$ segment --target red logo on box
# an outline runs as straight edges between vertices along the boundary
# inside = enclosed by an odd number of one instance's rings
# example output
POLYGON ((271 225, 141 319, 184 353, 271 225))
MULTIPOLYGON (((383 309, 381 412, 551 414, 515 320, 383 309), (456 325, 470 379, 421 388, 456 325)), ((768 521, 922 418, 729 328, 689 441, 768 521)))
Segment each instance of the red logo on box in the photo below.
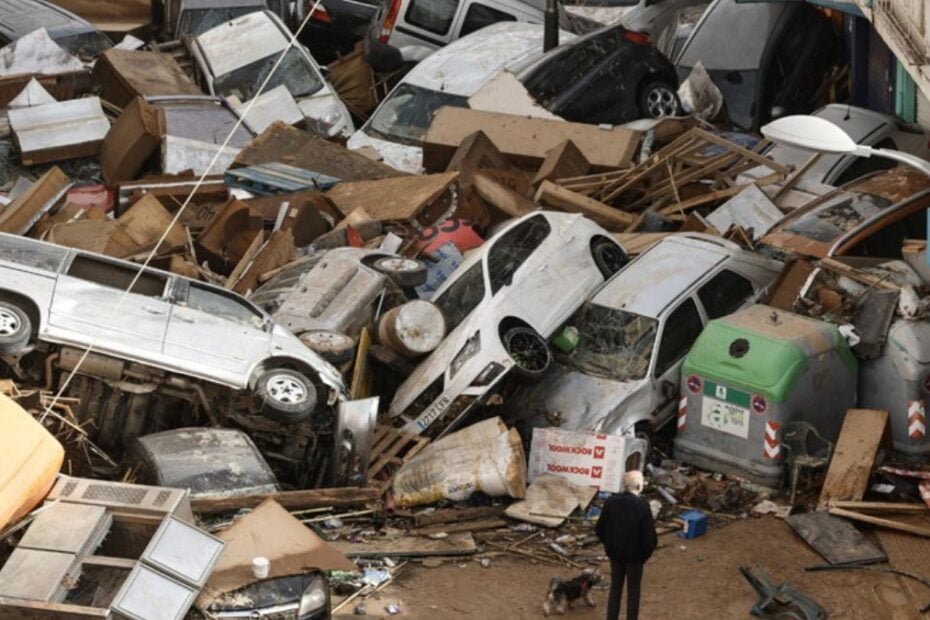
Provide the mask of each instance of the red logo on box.
POLYGON ((603 469, 603 468, 599 466, 596 466, 591 468, 591 477, 596 479, 600 479, 602 477, 603 469))
POLYGON ((604 446, 595 446, 594 451, 594 459, 604 459, 605 457, 606 450, 604 446))

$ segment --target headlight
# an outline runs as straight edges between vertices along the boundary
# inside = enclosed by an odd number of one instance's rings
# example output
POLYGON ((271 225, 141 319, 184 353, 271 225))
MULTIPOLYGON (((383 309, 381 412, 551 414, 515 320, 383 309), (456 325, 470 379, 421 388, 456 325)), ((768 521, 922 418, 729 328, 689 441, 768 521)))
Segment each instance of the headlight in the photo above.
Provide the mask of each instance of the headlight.
POLYGON ((454 376, 462 366, 480 352, 481 348, 480 336, 480 332, 476 332, 465 344, 452 361, 450 367, 450 377, 454 376))
POLYGON ((326 607, 328 603, 328 587, 325 581, 319 577, 315 577, 304 591, 299 604, 298 613, 298 618, 301 619, 326 607))

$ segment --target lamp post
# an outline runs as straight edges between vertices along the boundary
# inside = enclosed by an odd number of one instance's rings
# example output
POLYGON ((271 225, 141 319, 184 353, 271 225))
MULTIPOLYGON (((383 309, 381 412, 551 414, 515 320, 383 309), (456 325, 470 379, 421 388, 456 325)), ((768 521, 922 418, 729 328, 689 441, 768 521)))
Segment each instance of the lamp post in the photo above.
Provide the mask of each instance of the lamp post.
POLYGON ((930 162, 908 153, 890 149, 876 148, 857 144, 844 130, 826 119, 805 115, 793 115, 777 119, 761 128, 761 133, 772 142, 806 150, 863 157, 880 157, 897 161, 920 171, 930 177, 930 162))

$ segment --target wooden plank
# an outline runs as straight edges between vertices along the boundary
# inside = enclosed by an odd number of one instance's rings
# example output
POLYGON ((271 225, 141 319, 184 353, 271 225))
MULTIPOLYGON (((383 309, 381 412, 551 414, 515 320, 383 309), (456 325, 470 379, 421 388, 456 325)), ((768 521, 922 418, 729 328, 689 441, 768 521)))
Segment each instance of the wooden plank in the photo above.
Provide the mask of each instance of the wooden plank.
POLYGON ((218 514, 232 512, 245 508, 253 508, 267 499, 273 499, 286 508, 291 509, 306 509, 324 507, 339 507, 363 505, 378 501, 381 495, 381 490, 369 487, 349 487, 345 488, 334 488, 288 491, 272 493, 257 493, 232 497, 204 498, 190 498, 193 512, 200 514, 218 514))
POLYGON ((519 194, 487 175, 482 173, 473 174, 471 185, 477 195, 484 201, 509 216, 514 218, 529 214, 536 209, 536 203, 519 194))
POLYGON ((423 528, 417 530, 416 533, 421 536, 428 536, 443 533, 450 534, 464 532, 474 532, 507 527, 509 522, 502 519, 485 519, 481 520, 471 521, 466 522, 441 524, 423 528))
POLYGON ((854 501, 833 500, 829 502, 829 508, 837 508, 860 511, 892 512, 907 513, 927 513, 930 508, 924 504, 913 503, 915 504, 884 502, 854 501))
POLYGON ((548 152, 544 160, 532 182, 534 187, 546 180, 553 181, 560 178, 581 176, 587 174, 591 166, 576 145, 570 140, 566 140, 548 152))
POLYGON ((416 527, 422 527, 446 523, 454 523, 499 517, 504 511, 504 507, 490 506, 480 506, 476 507, 441 509, 435 511, 418 514, 414 516, 414 523, 416 527))
POLYGON ((374 220, 406 222, 417 218, 421 212, 438 200, 458 178, 459 172, 450 172, 433 175, 411 176, 366 181, 344 182, 337 185, 325 194, 336 206, 343 215, 348 215, 357 208, 363 208, 374 220))
POLYGON ((786 177, 792 171, 789 167, 765 157, 754 151, 738 145, 710 132, 696 128, 692 130, 696 136, 702 139, 740 155, 744 158, 765 166, 786 177))
POLYGON ((910 524, 838 508, 833 508, 829 509, 829 514, 893 530, 900 531, 916 535, 921 537, 930 538, 930 528, 910 524))
POLYGON ((576 192, 569 190, 549 181, 543 181, 540 186, 535 196, 535 202, 563 211, 582 214, 609 230, 618 229, 624 229, 636 219, 635 215, 618 210, 576 192))
POLYGON ((359 543, 353 543, 345 541, 337 541, 329 544, 350 558, 361 557, 420 557, 469 555, 478 552, 476 544, 470 533, 457 533, 441 539, 433 539, 416 536, 407 536, 392 540, 375 540, 359 543))
POLYGON ((0 209, 0 232, 15 234, 25 234, 41 214, 49 210, 59 200, 64 197, 65 193, 72 183, 68 176, 58 167, 54 166, 34 183, 30 186, 28 190, 4 208, 0 209))
MULTIPOLYGON (((680 211, 682 212, 702 205, 711 202, 731 197, 743 190, 747 186, 736 186, 706 194, 663 208, 659 212, 664 215, 669 215, 680 211)), ((767 185, 775 181, 782 176, 778 173, 774 173, 755 182, 756 185, 767 185)))
POLYGON ((889 416, 888 412, 883 410, 850 409, 846 414, 825 479, 818 504, 818 510, 827 509, 831 500, 862 500, 880 447, 891 447, 889 416))
POLYGON ((373 471, 377 472, 384 468, 384 467, 408 445, 406 438, 402 438, 402 441, 398 441, 382 454, 372 467, 373 471))
POLYGON ((74 620, 92 618, 109 619, 109 608, 96 608, 60 603, 48 603, 9 598, 0 596, 0 619, 5 620, 48 620, 52 617, 56 620, 74 620))

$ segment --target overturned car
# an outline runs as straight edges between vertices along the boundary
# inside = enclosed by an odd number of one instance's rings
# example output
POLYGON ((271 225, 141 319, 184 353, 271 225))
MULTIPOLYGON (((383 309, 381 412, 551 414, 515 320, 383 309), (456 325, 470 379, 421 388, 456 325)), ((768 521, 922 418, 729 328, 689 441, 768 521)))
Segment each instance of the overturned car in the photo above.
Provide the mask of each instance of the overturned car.
POLYGON ((453 429, 474 406, 486 402, 510 372, 532 381, 543 376, 553 360, 547 339, 599 285, 622 268, 629 258, 619 244, 601 227, 579 215, 542 211, 526 215, 504 228, 468 258, 431 298, 445 316, 449 335, 435 351, 421 363, 398 390, 390 407, 390 416, 404 418, 406 431, 440 436, 453 429))

